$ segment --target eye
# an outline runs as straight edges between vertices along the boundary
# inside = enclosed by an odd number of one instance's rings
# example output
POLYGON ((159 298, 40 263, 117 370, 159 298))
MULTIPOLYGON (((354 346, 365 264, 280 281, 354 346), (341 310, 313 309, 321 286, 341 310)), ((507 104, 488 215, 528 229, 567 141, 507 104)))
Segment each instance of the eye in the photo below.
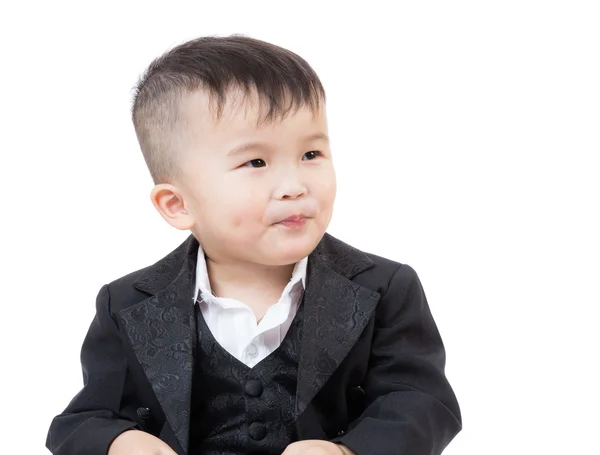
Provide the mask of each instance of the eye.
POLYGON ((303 160, 313 160, 318 157, 322 155, 320 151, 309 151, 303 155, 303 160))
POLYGON ((248 167, 258 168, 267 166, 266 165, 266 163, 264 160, 260 159, 253 159, 243 164, 243 166, 248 167))

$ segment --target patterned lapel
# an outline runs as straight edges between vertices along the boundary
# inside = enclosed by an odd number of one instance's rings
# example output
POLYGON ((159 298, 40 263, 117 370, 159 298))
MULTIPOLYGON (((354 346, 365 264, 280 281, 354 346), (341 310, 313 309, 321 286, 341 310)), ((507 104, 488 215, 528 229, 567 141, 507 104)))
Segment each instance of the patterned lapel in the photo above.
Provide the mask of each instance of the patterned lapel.
POLYGON ((197 256, 198 242, 193 236, 189 236, 177 249, 151 267, 147 271, 134 285, 137 289, 153 294, 148 299, 122 310, 119 314, 134 351, 156 395, 168 422, 184 452, 188 451, 192 378, 193 366, 193 338, 195 326, 192 301, 195 269, 197 256))
POLYGON ((358 339, 371 316, 380 297, 378 293, 354 283, 351 279, 357 274, 372 267, 373 263, 366 254, 326 234, 315 250, 309 257, 304 303, 305 307, 305 316, 303 328, 296 400, 296 415, 300 417, 315 396, 339 366, 358 339))

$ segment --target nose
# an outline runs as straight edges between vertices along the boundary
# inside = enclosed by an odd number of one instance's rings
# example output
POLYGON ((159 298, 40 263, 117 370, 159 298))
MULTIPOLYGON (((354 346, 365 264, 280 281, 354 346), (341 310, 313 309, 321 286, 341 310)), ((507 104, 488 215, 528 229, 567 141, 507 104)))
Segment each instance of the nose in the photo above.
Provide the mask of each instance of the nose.
POLYGON ((276 199, 295 199, 304 195, 307 191, 305 184, 301 180, 296 172, 289 172, 282 176, 276 191, 276 199))

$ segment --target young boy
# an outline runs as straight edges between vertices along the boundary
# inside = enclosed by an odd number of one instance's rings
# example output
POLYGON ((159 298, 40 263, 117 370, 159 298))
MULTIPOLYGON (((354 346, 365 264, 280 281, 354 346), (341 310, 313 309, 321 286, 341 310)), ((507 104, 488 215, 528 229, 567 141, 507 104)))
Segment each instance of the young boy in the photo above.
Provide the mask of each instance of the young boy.
POLYGON ((440 454, 462 427, 459 406, 444 373, 445 351, 418 278, 413 268, 356 249, 327 234, 336 190, 325 112, 325 94, 317 75, 302 58, 273 44, 234 35, 226 38, 205 37, 180 45, 153 62, 138 85, 133 108, 135 131, 155 185, 150 198, 163 219, 176 229, 192 231, 187 241, 158 262, 101 287, 96 303, 97 312, 81 349, 84 387, 51 423, 46 446, 56 455, 260 454, 311 455, 440 454))

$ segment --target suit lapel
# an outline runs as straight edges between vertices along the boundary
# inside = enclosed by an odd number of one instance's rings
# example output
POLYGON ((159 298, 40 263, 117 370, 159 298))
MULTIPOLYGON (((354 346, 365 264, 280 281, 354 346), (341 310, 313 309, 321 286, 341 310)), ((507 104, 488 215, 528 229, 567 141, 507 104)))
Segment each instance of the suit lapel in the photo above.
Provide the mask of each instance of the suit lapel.
POLYGON ((380 297, 378 293, 357 284, 349 279, 374 265, 367 255, 326 234, 313 253, 309 256, 306 285, 304 300, 305 310, 298 375, 298 382, 296 396, 296 415, 300 416, 315 396, 339 366, 360 336, 372 314, 380 297))
POLYGON ((193 339, 195 328, 193 313, 193 290, 198 241, 191 235, 180 247, 153 266, 133 286, 152 295, 148 299, 122 310, 119 314, 132 347, 156 395, 168 422, 184 452, 188 450, 193 362, 193 339))

